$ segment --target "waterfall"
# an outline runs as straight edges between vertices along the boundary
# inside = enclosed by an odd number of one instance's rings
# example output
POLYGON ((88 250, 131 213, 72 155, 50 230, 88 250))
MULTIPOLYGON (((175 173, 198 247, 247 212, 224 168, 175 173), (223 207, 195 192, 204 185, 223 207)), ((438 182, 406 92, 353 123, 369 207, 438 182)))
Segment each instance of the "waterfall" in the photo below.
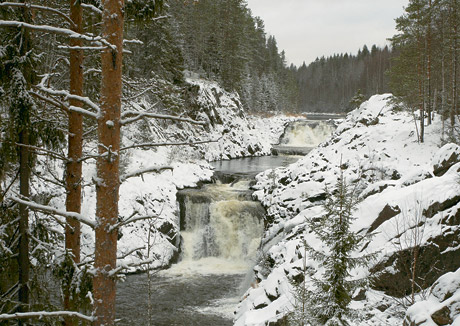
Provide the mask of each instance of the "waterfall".
POLYGON ((180 207, 182 244, 182 261, 189 263, 211 258, 229 262, 231 264, 238 264, 247 266, 255 256, 263 230, 264 210, 260 203, 251 200, 248 181, 241 181, 234 184, 209 184, 200 189, 192 189, 181 191, 178 198, 180 207))
POLYGON ((298 147, 315 147, 327 139, 331 135, 334 130, 334 128, 331 124, 326 121, 296 121, 288 125, 280 141, 280 145, 298 147))
POLYGON ((276 155, 281 154, 306 155, 311 150, 330 137, 335 128, 332 122, 326 121, 301 120, 289 123, 280 139, 279 144, 272 147, 272 154, 276 155))

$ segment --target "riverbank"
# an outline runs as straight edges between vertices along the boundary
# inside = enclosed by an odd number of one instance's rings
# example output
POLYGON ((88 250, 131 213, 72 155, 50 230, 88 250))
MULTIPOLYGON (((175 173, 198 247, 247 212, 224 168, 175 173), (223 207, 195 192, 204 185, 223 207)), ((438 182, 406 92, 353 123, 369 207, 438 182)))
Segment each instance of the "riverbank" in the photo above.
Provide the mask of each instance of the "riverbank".
MULTIPOLYGON (((442 124, 439 117, 435 117, 432 125, 425 128, 425 144, 418 143, 412 116, 408 113, 395 110, 390 95, 374 96, 359 109, 351 112, 329 140, 289 167, 269 170, 257 176, 254 195, 266 206, 268 223, 263 240, 264 259, 253 269, 259 281, 258 286, 248 290, 238 308, 235 326, 262 326, 268 323, 281 324, 295 304, 294 290, 291 282, 302 273, 304 254, 307 261, 306 285, 309 290, 315 291, 311 278, 322 279, 323 268, 303 250, 303 240, 319 251, 323 246, 310 230, 307 220, 323 215, 322 200, 325 196, 325 188, 332 192, 341 170, 347 182, 356 186, 361 199, 355 214, 352 230, 362 235, 372 231, 376 235, 360 249, 364 253, 374 253, 378 258, 367 268, 359 268, 352 271, 352 278, 371 277, 372 287, 354 294, 351 306, 360 312, 364 319, 352 321, 354 325, 370 326, 393 325, 402 325, 409 302, 405 295, 410 294, 411 280, 404 271, 410 262, 410 254, 412 246, 419 246, 420 254, 417 258, 417 285, 427 290, 415 295, 417 301, 425 298, 423 294, 428 295, 430 285, 440 276, 448 272, 457 270, 460 259, 460 251, 457 241, 449 240, 459 234, 458 215, 460 208, 458 163, 455 166, 455 145, 439 150, 442 124), (421 232, 416 244, 412 242, 414 229, 421 232), (444 174, 440 174, 440 166, 444 166, 444 174), (454 158, 448 165, 449 156, 454 158)), ((434 325, 431 317, 412 312, 408 320, 418 320, 423 317, 427 325, 434 325)), ((448 305, 440 303, 444 298, 438 297, 436 310, 448 305)), ((449 318, 457 317, 453 309, 449 318)))

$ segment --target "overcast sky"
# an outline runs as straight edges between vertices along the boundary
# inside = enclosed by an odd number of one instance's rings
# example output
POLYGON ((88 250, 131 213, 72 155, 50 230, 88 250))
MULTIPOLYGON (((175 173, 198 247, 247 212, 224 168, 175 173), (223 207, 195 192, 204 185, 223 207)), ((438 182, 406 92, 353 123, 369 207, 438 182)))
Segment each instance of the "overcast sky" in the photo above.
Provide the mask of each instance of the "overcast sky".
POLYGON ((285 50, 288 62, 300 66, 304 61, 308 64, 323 55, 327 56, 337 53, 356 53, 365 43, 369 48, 374 44, 381 46, 389 43, 385 40, 395 34, 395 23, 394 19, 402 15, 409 0, 273 0, 247 0, 249 7, 252 11, 254 16, 259 16, 264 20, 267 34, 274 35, 278 43, 279 50, 285 50))

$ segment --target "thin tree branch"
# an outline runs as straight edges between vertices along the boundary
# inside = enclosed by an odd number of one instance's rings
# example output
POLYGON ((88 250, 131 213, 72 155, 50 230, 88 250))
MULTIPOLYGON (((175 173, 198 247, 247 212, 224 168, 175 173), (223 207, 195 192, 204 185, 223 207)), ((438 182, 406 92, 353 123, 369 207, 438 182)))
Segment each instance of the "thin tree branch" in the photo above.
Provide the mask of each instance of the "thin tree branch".
POLYGON ((88 218, 79 213, 63 211, 53 207, 38 204, 27 199, 28 200, 21 199, 15 196, 12 196, 11 199, 16 202, 20 204, 25 205, 34 210, 65 217, 73 219, 89 226, 94 229, 96 225, 96 223, 88 218))
POLYGON ((172 142, 152 143, 146 143, 128 146, 119 149, 122 151, 134 148, 146 148, 150 147, 169 146, 176 146, 187 145, 191 146, 201 144, 216 142, 218 142, 220 138, 219 139, 213 140, 198 141, 192 142, 194 141, 184 142, 172 142))
POLYGON ((44 317, 62 317, 67 316, 74 317, 91 322, 95 321, 96 318, 92 316, 87 316, 77 312, 69 311, 54 311, 50 312, 46 311, 42 311, 40 312, 27 312, 23 313, 5 314, 0 314, 0 320, 23 319, 36 318, 40 319, 44 317))
POLYGON ((111 232, 113 230, 137 221, 149 219, 159 219, 161 218, 157 215, 142 215, 144 216, 131 217, 124 221, 122 221, 114 225, 110 228, 111 232))
POLYGON ((4 3, 0 3, 0 7, 22 7, 35 9, 44 11, 48 11, 53 13, 61 17, 67 21, 71 26, 71 28, 75 28, 75 24, 74 23, 70 18, 69 16, 58 10, 53 8, 37 5, 35 5, 28 3, 7 2, 2 2, 4 3))
POLYGON ((79 39, 90 42, 102 43, 104 45, 109 47, 116 52, 116 47, 100 36, 96 36, 77 33, 70 29, 62 28, 55 27, 47 25, 36 25, 18 21, 10 21, 0 20, 0 27, 8 27, 25 28, 36 31, 40 32, 58 34, 67 36, 72 39, 79 39))
MULTIPOLYGON (((97 119, 99 116, 100 109, 98 105, 92 101, 87 97, 78 96, 70 93, 64 90, 55 90, 44 86, 44 82, 46 82, 47 76, 45 76, 39 85, 33 87, 48 94, 55 96, 62 96, 66 100, 75 100, 79 101, 83 103, 95 111, 96 113, 86 110, 82 108, 73 106, 67 107, 69 111, 77 112, 92 118, 97 119)), ((65 106, 64 104, 57 102, 57 104, 62 104, 60 105, 65 106)), ((65 108, 60 107, 63 109, 65 108)))
POLYGON ((145 117, 158 119, 162 119, 186 122, 193 124, 200 125, 205 125, 208 123, 205 121, 199 121, 188 118, 184 118, 176 116, 159 114, 145 111, 149 110, 142 105, 134 103, 129 104, 138 111, 132 110, 128 110, 123 112, 121 116, 121 124, 122 126, 136 121, 145 117))
POLYGON ((81 7, 84 9, 90 10, 94 13, 99 14, 97 15, 102 15, 102 10, 101 10, 93 5, 84 3, 81 3, 81 7))
MULTIPOLYGON (((40 151, 45 153, 41 155, 48 155, 54 158, 59 159, 63 161, 67 161, 68 159, 60 154, 43 148, 35 146, 22 144, 20 143, 15 143, 15 145, 31 149, 35 151, 40 151)), ((41 153, 36 153, 39 154, 41 153)))
POLYGON ((159 172, 165 170, 173 170, 173 167, 171 166, 153 166, 146 168, 137 170, 120 176, 120 183, 122 183, 128 179, 134 177, 140 176, 146 173, 153 172, 159 172))

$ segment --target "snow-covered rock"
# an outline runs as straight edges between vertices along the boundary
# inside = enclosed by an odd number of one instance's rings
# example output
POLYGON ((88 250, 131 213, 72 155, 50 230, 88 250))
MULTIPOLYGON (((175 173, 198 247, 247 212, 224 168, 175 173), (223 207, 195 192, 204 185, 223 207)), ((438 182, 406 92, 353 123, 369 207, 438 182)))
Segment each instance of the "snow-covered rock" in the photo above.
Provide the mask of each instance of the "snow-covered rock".
POLYGON ((460 268, 453 272, 449 272, 442 276, 434 283, 429 296, 424 300, 418 302, 408 308, 404 322, 404 326, 410 326, 414 325, 421 326, 458 325, 460 325, 460 268))
POLYGON ((450 167, 456 163, 460 162, 460 145, 450 143, 445 145, 441 148, 439 150, 436 154, 433 159, 433 171, 434 175, 439 176, 443 175, 450 167))
MULTIPOLYGON (((333 191, 341 170, 348 183, 354 184, 362 200, 357 208, 352 230, 365 234, 373 231, 374 237, 361 248, 364 252, 377 254, 377 259, 370 268, 355 269, 351 277, 358 278, 368 276, 372 271, 374 289, 366 291, 366 300, 352 302, 352 306, 360 310, 367 316, 365 321, 352 323, 356 325, 382 325, 381 320, 386 319, 389 325, 402 325, 402 318, 394 311, 404 309, 389 294, 400 297, 406 295, 409 289, 407 273, 402 273, 413 245, 420 245, 418 273, 418 283, 426 288, 445 272, 456 270, 460 265, 460 247, 458 241, 459 236, 460 196, 459 170, 457 165, 452 165, 444 175, 438 177, 432 174, 434 162, 443 161, 437 153, 440 140, 441 121, 436 120, 425 129, 425 144, 418 143, 411 114, 394 110, 390 102, 391 94, 374 96, 346 117, 329 140, 289 167, 266 171, 258 175, 254 195, 267 209, 267 223, 263 243, 263 258, 254 269, 260 286, 269 292, 268 279, 271 287, 276 284, 278 297, 259 310, 247 302, 257 302, 257 292, 249 288, 236 314, 236 325, 256 326, 282 319, 291 308, 294 298, 289 282, 295 276, 303 256, 301 241, 305 240, 316 249, 322 245, 312 234, 305 220, 323 215, 322 203, 325 191, 333 191), (411 243, 414 231, 420 231, 417 244, 411 243)), ((306 252, 309 271, 316 278, 321 277, 322 269, 306 252)), ((453 152, 445 149, 442 153, 453 152)))

